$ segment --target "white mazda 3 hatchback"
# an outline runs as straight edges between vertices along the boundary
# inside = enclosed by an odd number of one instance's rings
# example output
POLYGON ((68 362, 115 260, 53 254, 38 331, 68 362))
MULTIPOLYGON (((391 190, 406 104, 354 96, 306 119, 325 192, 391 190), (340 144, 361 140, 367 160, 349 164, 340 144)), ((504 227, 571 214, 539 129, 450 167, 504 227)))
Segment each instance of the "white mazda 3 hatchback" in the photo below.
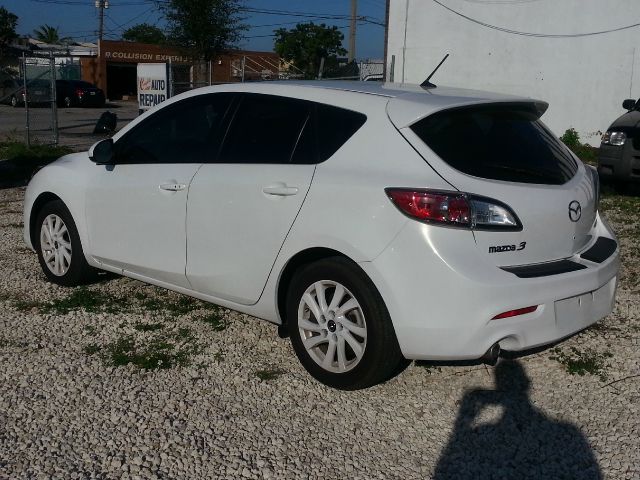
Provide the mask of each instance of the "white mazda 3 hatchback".
POLYGON ((343 389, 365 388, 394 376, 409 359, 495 359, 501 350, 520 351, 558 341, 596 322, 613 309, 620 254, 612 230, 598 213, 598 177, 593 168, 583 165, 540 120, 548 104, 534 100, 472 91, 363 83, 288 82, 226 85, 198 89, 175 97, 135 120, 112 138, 97 143, 87 152, 68 155, 39 171, 27 187, 24 212, 25 240, 38 254, 43 271, 52 282, 69 286, 88 281, 97 270, 112 271, 280 324, 280 332, 289 334, 297 356, 309 373, 324 384, 343 389))

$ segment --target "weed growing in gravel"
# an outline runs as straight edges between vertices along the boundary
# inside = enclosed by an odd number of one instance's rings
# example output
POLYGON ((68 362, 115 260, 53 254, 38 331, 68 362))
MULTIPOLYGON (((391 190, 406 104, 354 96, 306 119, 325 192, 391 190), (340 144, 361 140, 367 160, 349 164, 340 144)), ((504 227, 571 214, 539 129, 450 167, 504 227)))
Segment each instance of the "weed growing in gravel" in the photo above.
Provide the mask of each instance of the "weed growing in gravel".
POLYGON ((177 338, 181 339, 184 341, 189 341, 194 339, 193 335, 190 329, 188 328, 180 328, 179 330, 178 328, 177 338))
POLYGON ((134 296, 147 311, 158 311, 163 310, 175 315, 184 315, 200 309, 205 309, 210 310, 219 308, 217 306, 191 297, 181 296, 176 299, 167 298, 169 293, 168 292, 158 292, 163 298, 150 297, 142 292, 137 292, 134 296))
POLYGON ((195 342, 195 338, 187 328, 183 328, 175 332, 158 334, 149 339, 137 339, 132 336, 123 337, 105 346, 102 350, 105 354, 104 358, 107 364, 114 366, 121 366, 130 364, 146 370, 161 369, 167 369, 177 366, 183 366, 188 364, 191 356, 199 354, 203 349, 195 342))
POLYGON ((217 309, 209 314, 203 317, 199 318, 199 320, 205 323, 210 326, 213 330, 218 332, 224 330, 228 327, 228 323, 226 319, 220 315, 219 310, 217 309))
POLYGON ((218 363, 220 363, 224 361, 224 353, 220 351, 217 352, 213 354, 213 359, 218 363))
POLYGON ((601 204, 601 209, 608 212, 616 212, 631 215, 631 219, 640 209, 640 197, 620 195, 605 195, 601 204))
POLYGON ((608 377, 604 370, 607 366, 606 359, 614 356, 610 352, 600 353, 588 348, 584 353, 575 347, 571 347, 569 353, 565 352, 561 348, 557 347, 550 351, 554 354, 548 358, 555 360, 562 364, 568 373, 573 375, 576 374, 582 376, 588 373, 599 377, 601 381, 605 381, 608 377))
POLYGON ((280 369, 267 369, 263 370, 259 370, 254 373, 260 380, 265 381, 269 381, 274 380, 286 372, 280 369))
POLYGON ((110 313, 118 313, 128 305, 127 298, 118 297, 102 292, 91 290, 85 287, 81 287, 76 289, 68 296, 62 299, 55 300, 41 307, 41 311, 44 313, 66 314, 73 310, 81 308, 88 312, 93 313, 103 311, 110 313))
POLYGON ((164 325, 160 323, 137 323, 133 328, 138 331, 145 332, 150 332, 160 330, 164 328, 164 325))
POLYGON ((15 300, 13 303, 14 308, 15 308, 19 311, 30 311, 35 308, 42 309, 45 304, 37 301, 27 300, 15 300))
POLYGON ((95 336, 97 333, 97 329, 95 326, 91 325, 87 325, 85 327, 84 325, 84 330, 88 336, 95 336))
POLYGON ((115 366, 121 366, 131 364, 144 369, 168 369, 175 365, 184 364, 186 355, 182 352, 174 352, 174 345, 168 343, 162 339, 154 339, 146 345, 137 347, 132 337, 127 337, 110 344, 106 347, 111 363, 115 366))
POLYGON ((93 344, 90 344, 84 347, 84 352, 88 355, 92 355, 100 351, 101 349, 101 347, 97 345, 93 344))

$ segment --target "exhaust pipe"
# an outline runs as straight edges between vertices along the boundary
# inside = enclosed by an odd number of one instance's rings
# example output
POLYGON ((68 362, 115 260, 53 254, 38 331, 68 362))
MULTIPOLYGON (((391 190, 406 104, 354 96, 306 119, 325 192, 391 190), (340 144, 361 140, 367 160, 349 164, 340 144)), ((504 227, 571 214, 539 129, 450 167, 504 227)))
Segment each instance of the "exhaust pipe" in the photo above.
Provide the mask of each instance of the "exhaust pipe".
POLYGON ((501 350, 500 346, 498 342, 494 343, 480 359, 483 363, 491 366, 495 366, 497 362, 500 355, 501 350))

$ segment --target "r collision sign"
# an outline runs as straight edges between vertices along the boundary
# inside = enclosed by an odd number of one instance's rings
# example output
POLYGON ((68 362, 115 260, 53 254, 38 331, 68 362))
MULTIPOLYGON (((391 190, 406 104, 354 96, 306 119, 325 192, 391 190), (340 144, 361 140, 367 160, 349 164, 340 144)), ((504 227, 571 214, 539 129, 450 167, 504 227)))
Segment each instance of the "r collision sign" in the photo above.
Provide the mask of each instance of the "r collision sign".
POLYGON ((137 66, 137 78, 138 94, 139 110, 143 111, 151 108, 166 100, 169 96, 168 83, 168 71, 166 63, 139 63, 137 66))

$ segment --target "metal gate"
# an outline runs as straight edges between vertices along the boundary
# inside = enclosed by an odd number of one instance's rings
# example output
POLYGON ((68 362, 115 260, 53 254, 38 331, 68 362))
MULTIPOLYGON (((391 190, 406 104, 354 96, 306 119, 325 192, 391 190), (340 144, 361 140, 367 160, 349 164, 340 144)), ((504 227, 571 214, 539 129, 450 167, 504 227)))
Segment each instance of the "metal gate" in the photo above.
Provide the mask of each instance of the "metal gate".
POLYGON ((14 97, 16 106, 20 106, 24 109, 25 121, 25 141, 29 146, 33 143, 58 145, 58 131, 56 93, 56 66, 54 54, 50 52, 47 56, 22 56, 20 64, 20 83, 19 88, 14 97))

